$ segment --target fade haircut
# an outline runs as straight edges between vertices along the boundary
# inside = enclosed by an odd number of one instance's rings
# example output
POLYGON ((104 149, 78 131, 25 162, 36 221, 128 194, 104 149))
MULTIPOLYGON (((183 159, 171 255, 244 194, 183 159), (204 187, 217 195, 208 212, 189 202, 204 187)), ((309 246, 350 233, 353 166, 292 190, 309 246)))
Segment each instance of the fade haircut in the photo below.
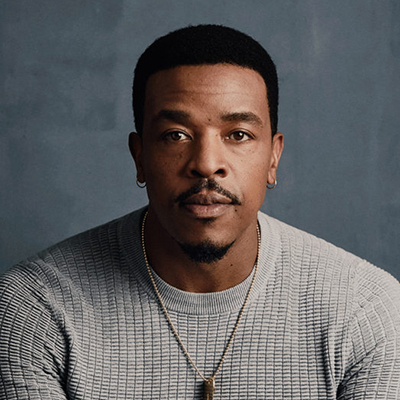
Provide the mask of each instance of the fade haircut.
POLYGON ((278 115, 278 79, 275 65, 266 50, 255 40, 249 36, 232 28, 219 25, 199 25, 197 26, 189 26, 172 32, 159 38, 150 45, 140 57, 135 69, 132 94, 132 102, 137 133, 141 136, 143 130, 144 108, 146 85, 149 77, 159 71, 166 70, 180 66, 203 65, 213 65, 223 63, 249 68, 259 73, 264 80, 267 90, 267 97, 271 124, 272 136, 277 132, 278 115))

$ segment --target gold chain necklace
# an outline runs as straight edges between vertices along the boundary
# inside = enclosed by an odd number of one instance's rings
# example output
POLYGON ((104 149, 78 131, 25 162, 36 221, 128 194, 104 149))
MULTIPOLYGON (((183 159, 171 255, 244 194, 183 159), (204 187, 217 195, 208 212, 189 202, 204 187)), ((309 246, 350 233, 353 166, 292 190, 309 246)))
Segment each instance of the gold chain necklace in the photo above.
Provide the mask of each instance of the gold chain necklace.
POLYGON ((209 379, 205 378, 192 359, 186 347, 182 341, 170 317, 160 293, 157 286, 148 261, 145 245, 145 224, 148 214, 147 210, 142 220, 141 241, 143 253, 147 270, 154 289, 163 311, 175 337, 182 349, 186 357, 194 369, 203 380, 204 381, 203 400, 212 400, 215 389, 215 379, 220 370, 237 330, 252 289, 254 285, 259 262, 259 254, 261 241, 261 237, 259 227, 257 222, 257 237, 258 241, 257 246, 257 255, 252 280, 241 309, 237 318, 237 320, 217 368, 214 373, 209 379))

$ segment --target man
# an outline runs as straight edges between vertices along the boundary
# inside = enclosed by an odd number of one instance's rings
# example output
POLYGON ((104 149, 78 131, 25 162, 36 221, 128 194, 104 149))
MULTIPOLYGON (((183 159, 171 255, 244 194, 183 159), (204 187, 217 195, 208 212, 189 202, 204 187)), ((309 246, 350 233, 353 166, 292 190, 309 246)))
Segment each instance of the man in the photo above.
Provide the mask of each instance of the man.
POLYGON ((142 55, 135 70, 133 101, 137 133, 130 134, 130 148, 137 167, 137 183, 146 187, 149 199, 148 207, 67 240, 14 267, 3 279, 0 293, 1 315, 1 398, 58 399, 178 399, 396 399, 400 397, 400 293, 398 283, 385 272, 336 247, 258 212, 267 189, 277 184, 277 168, 283 148, 283 135, 277 132, 278 87, 275 66, 263 48, 250 37, 227 27, 207 25, 180 29, 157 40, 142 55))

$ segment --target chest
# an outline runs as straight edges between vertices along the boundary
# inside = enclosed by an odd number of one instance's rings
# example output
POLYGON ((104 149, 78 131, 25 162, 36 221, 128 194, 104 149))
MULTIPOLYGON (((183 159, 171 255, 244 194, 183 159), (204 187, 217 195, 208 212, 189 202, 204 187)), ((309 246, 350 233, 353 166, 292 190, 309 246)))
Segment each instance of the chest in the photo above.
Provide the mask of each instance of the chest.
MULTIPOLYGON (((164 315, 156 304, 146 303, 132 308, 128 314, 125 309, 110 317, 93 312, 85 323, 90 326, 89 335, 74 327, 76 340, 68 355, 68 389, 72 399, 140 398, 145 399, 163 398, 202 399, 203 382, 192 366, 173 333, 164 315)), ((335 366, 337 362, 335 350, 338 339, 336 329, 324 331, 315 324, 310 326, 307 315, 297 310, 259 302, 251 304, 245 313, 217 376, 214 399, 283 399, 304 397, 308 399, 335 398, 335 366)), ((171 312, 171 318, 193 361, 206 378, 213 375, 218 366, 238 315, 237 311, 221 315, 183 315, 171 312)))

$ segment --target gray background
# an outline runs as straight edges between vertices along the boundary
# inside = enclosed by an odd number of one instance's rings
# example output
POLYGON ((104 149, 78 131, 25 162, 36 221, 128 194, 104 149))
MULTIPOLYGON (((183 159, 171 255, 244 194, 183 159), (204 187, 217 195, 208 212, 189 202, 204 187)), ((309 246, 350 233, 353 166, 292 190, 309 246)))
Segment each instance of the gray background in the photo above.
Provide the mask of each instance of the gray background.
POLYGON ((37 0, 33 1, 3 0, 0 7, 2 51, 1 55, 0 218, 0 272, 18 261, 64 238, 122 215, 147 203, 145 192, 135 187, 135 170, 127 148, 127 135, 133 128, 130 105, 132 71, 138 56, 156 37, 188 24, 220 23, 237 28, 253 36, 268 49, 277 64, 281 88, 280 118, 279 129, 285 134, 286 146, 279 173, 279 187, 273 191, 268 191, 263 210, 284 221, 322 237, 380 266, 400 278, 400 173, 399 164, 400 144, 398 132, 400 124, 400 2, 396 0, 276 1, 242 1, 98 0, 94 1, 62 0, 37 0))

